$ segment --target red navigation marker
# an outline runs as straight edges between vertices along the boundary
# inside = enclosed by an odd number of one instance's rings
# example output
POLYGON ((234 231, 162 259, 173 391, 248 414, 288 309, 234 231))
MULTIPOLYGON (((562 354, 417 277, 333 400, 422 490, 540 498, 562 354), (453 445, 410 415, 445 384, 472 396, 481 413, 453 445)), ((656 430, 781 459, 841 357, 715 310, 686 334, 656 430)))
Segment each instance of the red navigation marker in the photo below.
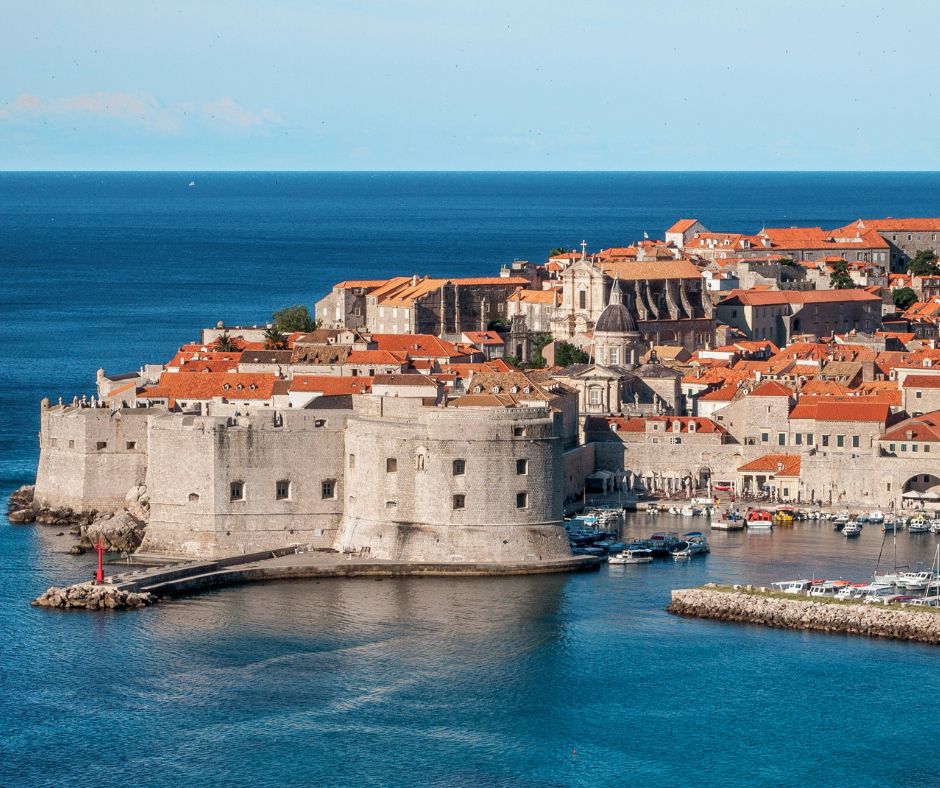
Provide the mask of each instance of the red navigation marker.
POLYGON ((103 563, 103 558, 105 551, 105 544, 102 537, 99 537, 94 546, 98 554, 98 560, 95 577, 96 584, 101 585, 104 583, 103 563))

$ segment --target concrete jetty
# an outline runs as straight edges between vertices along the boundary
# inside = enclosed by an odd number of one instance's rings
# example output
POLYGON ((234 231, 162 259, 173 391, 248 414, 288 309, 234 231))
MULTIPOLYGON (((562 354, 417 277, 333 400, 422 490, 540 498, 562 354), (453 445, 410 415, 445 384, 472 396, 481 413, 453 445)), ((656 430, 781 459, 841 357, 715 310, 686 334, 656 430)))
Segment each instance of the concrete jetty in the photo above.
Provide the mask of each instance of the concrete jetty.
MULTIPOLYGON (((204 590, 254 582, 330 578, 373 578, 483 576, 523 575, 597 570, 601 561, 594 556, 574 556, 558 559, 510 562, 400 562, 329 551, 293 547, 207 561, 198 561, 142 567, 107 577, 106 584, 118 600, 129 599, 129 604, 108 605, 112 607, 135 607, 140 595, 153 599, 191 594, 204 590)), ((71 598, 73 586, 60 589, 51 589, 42 596, 48 598, 71 598)))
POLYGON ((819 601, 805 597, 782 598, 776 594, 751 587, 731 587, 710 585, 700 588, 673 590, 668 611, 678 615, 726 621, 761 624, 772 627, 853 634, 934 644, 940 645, 940 610, 848 601, 819 601))

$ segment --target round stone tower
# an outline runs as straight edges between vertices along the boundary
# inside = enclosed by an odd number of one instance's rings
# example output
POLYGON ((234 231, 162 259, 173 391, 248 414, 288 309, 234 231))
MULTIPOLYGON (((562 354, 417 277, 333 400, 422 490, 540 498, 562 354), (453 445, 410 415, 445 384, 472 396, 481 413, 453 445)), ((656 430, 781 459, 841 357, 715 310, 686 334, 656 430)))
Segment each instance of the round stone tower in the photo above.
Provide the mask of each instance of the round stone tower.
POLYGON ((348 420, 345 442, 345 505, 338 546, 342 550, 368 553, 373 558, 417 562, 535 562, 572 556, 563 524, 563 447, 550 409, 538 407, 431 407, 385 397, 381 415, 361 414, 348 420))

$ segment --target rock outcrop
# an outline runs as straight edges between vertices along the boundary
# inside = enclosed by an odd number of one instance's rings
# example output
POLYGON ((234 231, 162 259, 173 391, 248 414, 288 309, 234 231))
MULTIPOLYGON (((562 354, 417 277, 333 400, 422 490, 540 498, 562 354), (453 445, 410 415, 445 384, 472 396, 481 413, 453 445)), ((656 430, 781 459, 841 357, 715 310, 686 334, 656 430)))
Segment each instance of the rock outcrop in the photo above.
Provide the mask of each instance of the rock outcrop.
POLYGON ((81 529, 82 546, 94 546, 100 537, 103 541, 107 550, 130 553, 136 550, 140 545, 143 539, 146 525, 144 521, 127 510, 123 510, 115 514, 102 517, 81 529))
POLYGON ((678 615, 737 622, 754 623, 772 627, 835 632, 913 641, 940 645, 940 613, 931 609, 904 608, 879 604, 818 602, 802 596, 787 599, 771 596, 749 587, 724 590, 714 586, 695 589, 674 589, 668 611, 678 615))
POLYGON ((98 516, 98 512, 94 510, 86 511, 76 511, 69 507, 52 507, 40 505, 34 498, 35 485, 24 485, 13 492, 8 499, 7 508, 7 516, 11 523, 20 524, 36 523, 64 527, 79 527, 90 524, 98 516))
POLYGON ((151 605, 156 601, 154 596, 147 592, 137 592, 122 590, 112 585, 96 585, 92 583, 82 583, 66 587, 51 587, 31 603, 35 606, 68 609, 103 610, 108 609, 139 608, 151 605))

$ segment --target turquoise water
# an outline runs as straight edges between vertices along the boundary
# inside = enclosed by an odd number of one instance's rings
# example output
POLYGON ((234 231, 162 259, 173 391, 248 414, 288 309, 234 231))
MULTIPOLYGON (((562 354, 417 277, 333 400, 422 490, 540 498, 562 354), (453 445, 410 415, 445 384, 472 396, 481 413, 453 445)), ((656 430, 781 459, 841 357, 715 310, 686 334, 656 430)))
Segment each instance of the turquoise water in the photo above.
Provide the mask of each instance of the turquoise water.
MULTIPOLYGON (((664 613, 670 590, 711 580, 761 582, 807 575, 862 578, 872 570, 882 537, 872 526, 855 542, 823 526, 806 524, 769 535, 713 534, 711 556, 686 563, 607 568, 585 575, 529 578, 288 583, 230 589, 129 613, 73 614, 33 609, 26 602, 49 585, 89 575, 92 560, 65 555, 70 540, 53 528, 8 526, 0 523, 0 722, 0 785, 206 784, 669 785, 760 784, 937 785, 931 723, 940 691, 940 650, 916 645, 680 619, 664 613)), ((940 175, 687 175, 186 175, 0 175, 0 260, 6 275, 0 294, 0 494, 30 479, 36 460, 37 399, 92 390, 95 367, 118 371, 170 356, 175 346, 215 319, 262 321, 273 306, 318 298, 337 278, 406 272, 483 273, 516 256, 537 259, 556 244, 614 245, 661 231, 679 215, 694 214, 716 228, 755 230, 761 223, 841 225, 860 215, 940 214, 940 175)), ((902 562, 930 561, 938 537, 898 535, 902 562)), ((642 535, 669 522, 638 517, 628 530, 642 535)))

